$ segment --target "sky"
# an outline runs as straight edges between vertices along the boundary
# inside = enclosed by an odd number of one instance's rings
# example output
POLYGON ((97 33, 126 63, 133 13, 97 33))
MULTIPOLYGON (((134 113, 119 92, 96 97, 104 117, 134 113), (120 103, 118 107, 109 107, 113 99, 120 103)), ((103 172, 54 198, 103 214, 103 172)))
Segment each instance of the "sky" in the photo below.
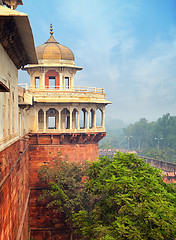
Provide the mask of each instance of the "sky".
MULTIPOLYGON (((176 115, 176 0, 69 0, 23 0, 23 6, 19 6, 17 10, 28 14, 32 29, 36 47, 42 44, 50 37, 49 30, 51 22, 53 25, 55 39, 61 44, 66 46, 72 50, 75 56, 75 61, 77 66, 83 67, 83 70, 79 72, 75 75, 75 86, 84 86, 105 88, 106 98, 113 103, 106 107, 106 118, 111 119, 120 119, 127 123, 138 121, 141 118, 145 118, 150 121, 154 121, 166 114, 176 115)), ((29 82, 29 77, 27 73, 19 71, 19 83, 29 82)))

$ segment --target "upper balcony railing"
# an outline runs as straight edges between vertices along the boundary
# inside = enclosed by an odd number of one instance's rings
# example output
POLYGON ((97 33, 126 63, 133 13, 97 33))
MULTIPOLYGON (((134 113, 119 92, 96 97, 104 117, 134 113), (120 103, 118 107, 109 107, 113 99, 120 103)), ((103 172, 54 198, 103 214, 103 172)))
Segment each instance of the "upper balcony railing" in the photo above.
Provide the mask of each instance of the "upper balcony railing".
POLYGON ((62 91, 75 92, 80 93, 78 92, 82 93, 84 92, 93 93, 99 93, 104 94, 105 92, 104 93, 104 88, 89 87, 73 86, 46 86, 42 87, 38 86, 30 86, 27 84, 19 84, 19 87, 22 87, 27 90, 33 92, 31 91, 38 92, 47 92, 62 91))

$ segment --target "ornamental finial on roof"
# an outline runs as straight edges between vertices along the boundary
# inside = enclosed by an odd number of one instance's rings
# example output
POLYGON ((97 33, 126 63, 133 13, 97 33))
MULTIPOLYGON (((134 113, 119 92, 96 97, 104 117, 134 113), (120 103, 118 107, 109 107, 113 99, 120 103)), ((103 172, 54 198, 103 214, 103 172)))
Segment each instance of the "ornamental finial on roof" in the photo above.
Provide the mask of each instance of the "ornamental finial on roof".
POLYGON ((51 23, 50 26, 50 34, 53 35, 53 28, 51 23))

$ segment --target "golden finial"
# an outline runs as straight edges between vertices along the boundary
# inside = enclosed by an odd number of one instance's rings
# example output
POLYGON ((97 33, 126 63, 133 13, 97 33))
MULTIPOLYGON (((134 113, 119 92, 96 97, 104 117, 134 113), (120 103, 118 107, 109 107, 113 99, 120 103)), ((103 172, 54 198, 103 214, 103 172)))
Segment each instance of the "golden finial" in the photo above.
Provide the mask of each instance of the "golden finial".
POLYGON ((51 23, 50 26, 50 34, 53 35, 53 28, 51 23))

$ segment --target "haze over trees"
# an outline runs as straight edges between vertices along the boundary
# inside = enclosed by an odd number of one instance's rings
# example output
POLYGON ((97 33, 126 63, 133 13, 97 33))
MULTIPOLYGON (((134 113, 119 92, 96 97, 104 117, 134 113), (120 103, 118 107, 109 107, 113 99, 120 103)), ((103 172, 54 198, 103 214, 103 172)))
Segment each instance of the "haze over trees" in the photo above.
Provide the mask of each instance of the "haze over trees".
POLYGON ((127 154, 117 153, 112 159, 105 157, 100 158, 97 162, 91 162, 86 165, 76 164, 71 164, 57 160, 53 165, 47 165, 42 167, 39 175, 40 179, 48 184, 48 188, 44 190, 42 196, 48 203, 48 207, 53 206, 59 211, 63 212, 67 217, 71 232, 70 239, 71 239, 75 230, 82 238, 80 239, 91 240, 97 239, 104 240, 131 239, 157 240, 160 239, 174 240, 176 235, 176 190, 173 185, 164 183, 162 179, 161 171, 153 168, 135 155, 131 154, 127 154))
POLYGON ((168 113, 168 114, 164 115, 154 122, 149 122, 147 119, 143 118, 133 124, 131 124, 124 128, 118 129, 111 129, 107 130, 107 137, 100 142, 100 148, 121 148, 128 149, 128 137, 130 137, 129 142, 129 148, 135 150, 140 154, 146 156, 156 158, 167 161, 174 162, 176 161, 176 116, 172 116, 168 113))

